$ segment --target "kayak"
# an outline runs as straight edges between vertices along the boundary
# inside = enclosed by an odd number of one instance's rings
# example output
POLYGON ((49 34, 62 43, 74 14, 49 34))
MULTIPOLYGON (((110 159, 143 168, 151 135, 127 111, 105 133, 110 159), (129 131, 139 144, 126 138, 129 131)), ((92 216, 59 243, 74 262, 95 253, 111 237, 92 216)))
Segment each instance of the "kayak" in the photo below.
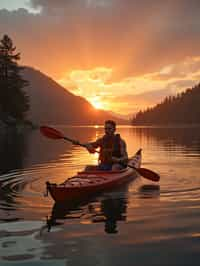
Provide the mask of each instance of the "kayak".
POLYGON ((122 170, 112 171, 105 171, 97 170, 83 171, 79 172, 74 176, 68 179, 64 182, 60 184, 46 182, 47 193, 49 192, 51 196, 55 202, 62 202, 74 200, 83 199, 87 197, 109 189, 112 189, 138 177, 139 175, 136 169, 140 167, 142 158, 141 149, 136 152, 136 154, 129 159, 128 166, 122 170))

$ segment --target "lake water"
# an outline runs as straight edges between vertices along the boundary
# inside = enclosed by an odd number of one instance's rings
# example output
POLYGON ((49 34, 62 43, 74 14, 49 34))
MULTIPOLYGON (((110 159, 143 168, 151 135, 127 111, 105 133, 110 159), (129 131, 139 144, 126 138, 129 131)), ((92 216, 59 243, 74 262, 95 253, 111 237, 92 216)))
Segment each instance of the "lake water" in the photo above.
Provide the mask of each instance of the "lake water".
MULTIPOLYGON (((50 140, 41 135, 37 130, 28 133, 24 136, 18 133, 10 132, 6 135, 2 135, 0 141, 0 265, 45 265, 62 266, 97 265, 101 266, 164 265, 200 265, 200 127, 159 128, 153 127, 119 127, 118 131, 127 143, 129 156, 133 155, 139 148, 143 149, 143 166, 159 173, 161 177, 160 183, 154 183, 144 178, 140 177, 127 185, 116 190, 103 193, 97 197, 81 203, 76 206, 56 206, 50 197, 45 197, 45 182, 48 181, 60 183, 80 170, 87 164, 95 164, 98 156, 89 154, 85 149, 62 140, 50 140)), ((67 136, 85 142, 94 140, 103 134, 103 127, 74 127, 56 126, 67 136)))

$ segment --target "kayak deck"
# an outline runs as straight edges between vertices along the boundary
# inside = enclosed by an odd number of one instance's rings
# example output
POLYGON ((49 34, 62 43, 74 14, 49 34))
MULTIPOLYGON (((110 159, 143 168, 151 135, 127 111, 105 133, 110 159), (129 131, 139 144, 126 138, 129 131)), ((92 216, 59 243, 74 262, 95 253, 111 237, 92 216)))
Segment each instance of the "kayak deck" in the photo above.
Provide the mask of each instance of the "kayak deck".
MULTIPOLYGON (((130 167, 123 168, 125 169, 114 171, 99 171, 101 170, 83 171, 79 172, 74 176, 68 179, 64 183, 58 184, 48 182, 46 183, 47 189, 50 193, 53 199, 57 202, 59 202, 76 199, 83 198, 102 191, 113 188, 122 184, 132 179, 137 178, 138 174, 136 170, 130 167)), ((130 159, 128 164, 136 168, 140 167, 141 163, 141 150, 140 150, 130 159)))

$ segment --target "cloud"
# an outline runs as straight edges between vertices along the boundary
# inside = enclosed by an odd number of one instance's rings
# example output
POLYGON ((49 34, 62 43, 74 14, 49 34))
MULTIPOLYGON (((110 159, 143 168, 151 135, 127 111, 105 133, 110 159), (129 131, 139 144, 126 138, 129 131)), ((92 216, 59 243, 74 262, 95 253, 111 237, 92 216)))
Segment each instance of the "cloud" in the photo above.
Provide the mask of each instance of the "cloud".
POLYGON ((41 14, 31 14, 20 11, 11 12, 1 11, 0 16, 1 27, 0 34, 8 33, 12 36, 22 53, 22 59, 25 64, 37 67, 44 72, 55 78, 62 78, 63 73, 76 69, 92 69, 96 67, 105 67, 113 69, 112 81, 116 81, 126 77, 141 74, 158 70, 164 65, 168 65, 189 56, 196 56, 199 54, 200 28, 199 13, 200 5, 199 1, 176 0, 172 1, 145 0, 141 1, 119 0, 60 0, 56 1, 52 0, 31 0, 30 5, 35 8, 41 8, 41 14))
POLYGON ((151 76, 152 79, 163 80, 175 79, 182 78, 182 79, 185 78, 190 77, 194 75, 197 75, 197 73, 200 73, 200 56, 196 57, 188 57, 184 60, 175 64, 169 65, 162 68, 159 72, 152 75, 151 76))
POLYGON ((166 87, 166 88, 170 89, 173 93, 174 94, 176 94, 180 92, 184 91, 188 88, 190 88, 197 84, 196 80, 176 80, 176 81, 168 83, 166 87))
POLYGON ((162 101, 167 96, 176 94, 194 86, 197 82, 197 78, 200 74, 200 57, 195 57, 193 58, 186 58, 185 60, 181 61, 176 64, 164 66, 159 72, 148 73, 139 76, 126 78, 120 80, 116 82, 110 82, 110 77, 112 74, 112 70, 105 68, 73 71, 70 75, 60 81, 61 84, 70 90, 69 84, 73 84, 72 93, 86 97, 91 102, 98 100, 98 102, 104 103, 104 108, 113 110, 116 112, 127 113, 138 111, 147 107, 153 106, 162 101))
POLYGON ((200 8, 200 1, 194 0, 177 0, 171 1, 149 0, 132 1, 128 0, 33 0, 28 3, 33 8, 41 9, 40 13, 34 14, 28 12, 25 8, 14 11, 0 10, 0 36, 6 33, 10 36, 21 53, 22 63, 39 69, 66 86, 69 90, 78 95, 82 95, 88 99, 96 99, 104 101, 106 108, 111 107, 114 111, 130 112, 132 108, 138 109, 155 103, 167 93, 176 93, 194 84, 200 75, 200 54, 199 50, 200 36, 200 22, 199 18, 200 8), (154 98, 147 93, 157 90, 157 95, 153 92, 154 98), (121 94, 127 95, 121 98, 121 94))

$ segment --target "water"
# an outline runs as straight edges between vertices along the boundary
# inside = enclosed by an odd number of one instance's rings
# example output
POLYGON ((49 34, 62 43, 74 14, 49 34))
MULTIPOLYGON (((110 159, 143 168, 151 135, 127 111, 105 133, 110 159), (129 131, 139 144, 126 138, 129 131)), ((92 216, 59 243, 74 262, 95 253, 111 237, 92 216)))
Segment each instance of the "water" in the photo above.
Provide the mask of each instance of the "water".
MULTIPOLYGON (((103 193, 94 198, 75 204, 63 205, 56 205, 50 197, 44 197, 46 180, 59 183, 81 170, 87 164, 95 164, 98 155, 89 155, 85 149, 60 140, 51 140, 44 137, 37 131, 30 132, 24 135, 13 132, 0 136, 0 157, 0 265, 71 265, 126 265, 199 265, 200 261, 200 196, 200 176, 199 172, 200 160, 200 127, 163 128, 149 127, 120 127, 118 130, 127 143, 129 155, 133 155, 139 148, 143 149, 143 166, 159 173, 162 178, 158 184, 141 177, 127 185, 116 190, 103 193)), ((103 129, 99 127, 63 127, 56 127, 67 136, 84 142, 94 140, 103 134, 103 129)))

